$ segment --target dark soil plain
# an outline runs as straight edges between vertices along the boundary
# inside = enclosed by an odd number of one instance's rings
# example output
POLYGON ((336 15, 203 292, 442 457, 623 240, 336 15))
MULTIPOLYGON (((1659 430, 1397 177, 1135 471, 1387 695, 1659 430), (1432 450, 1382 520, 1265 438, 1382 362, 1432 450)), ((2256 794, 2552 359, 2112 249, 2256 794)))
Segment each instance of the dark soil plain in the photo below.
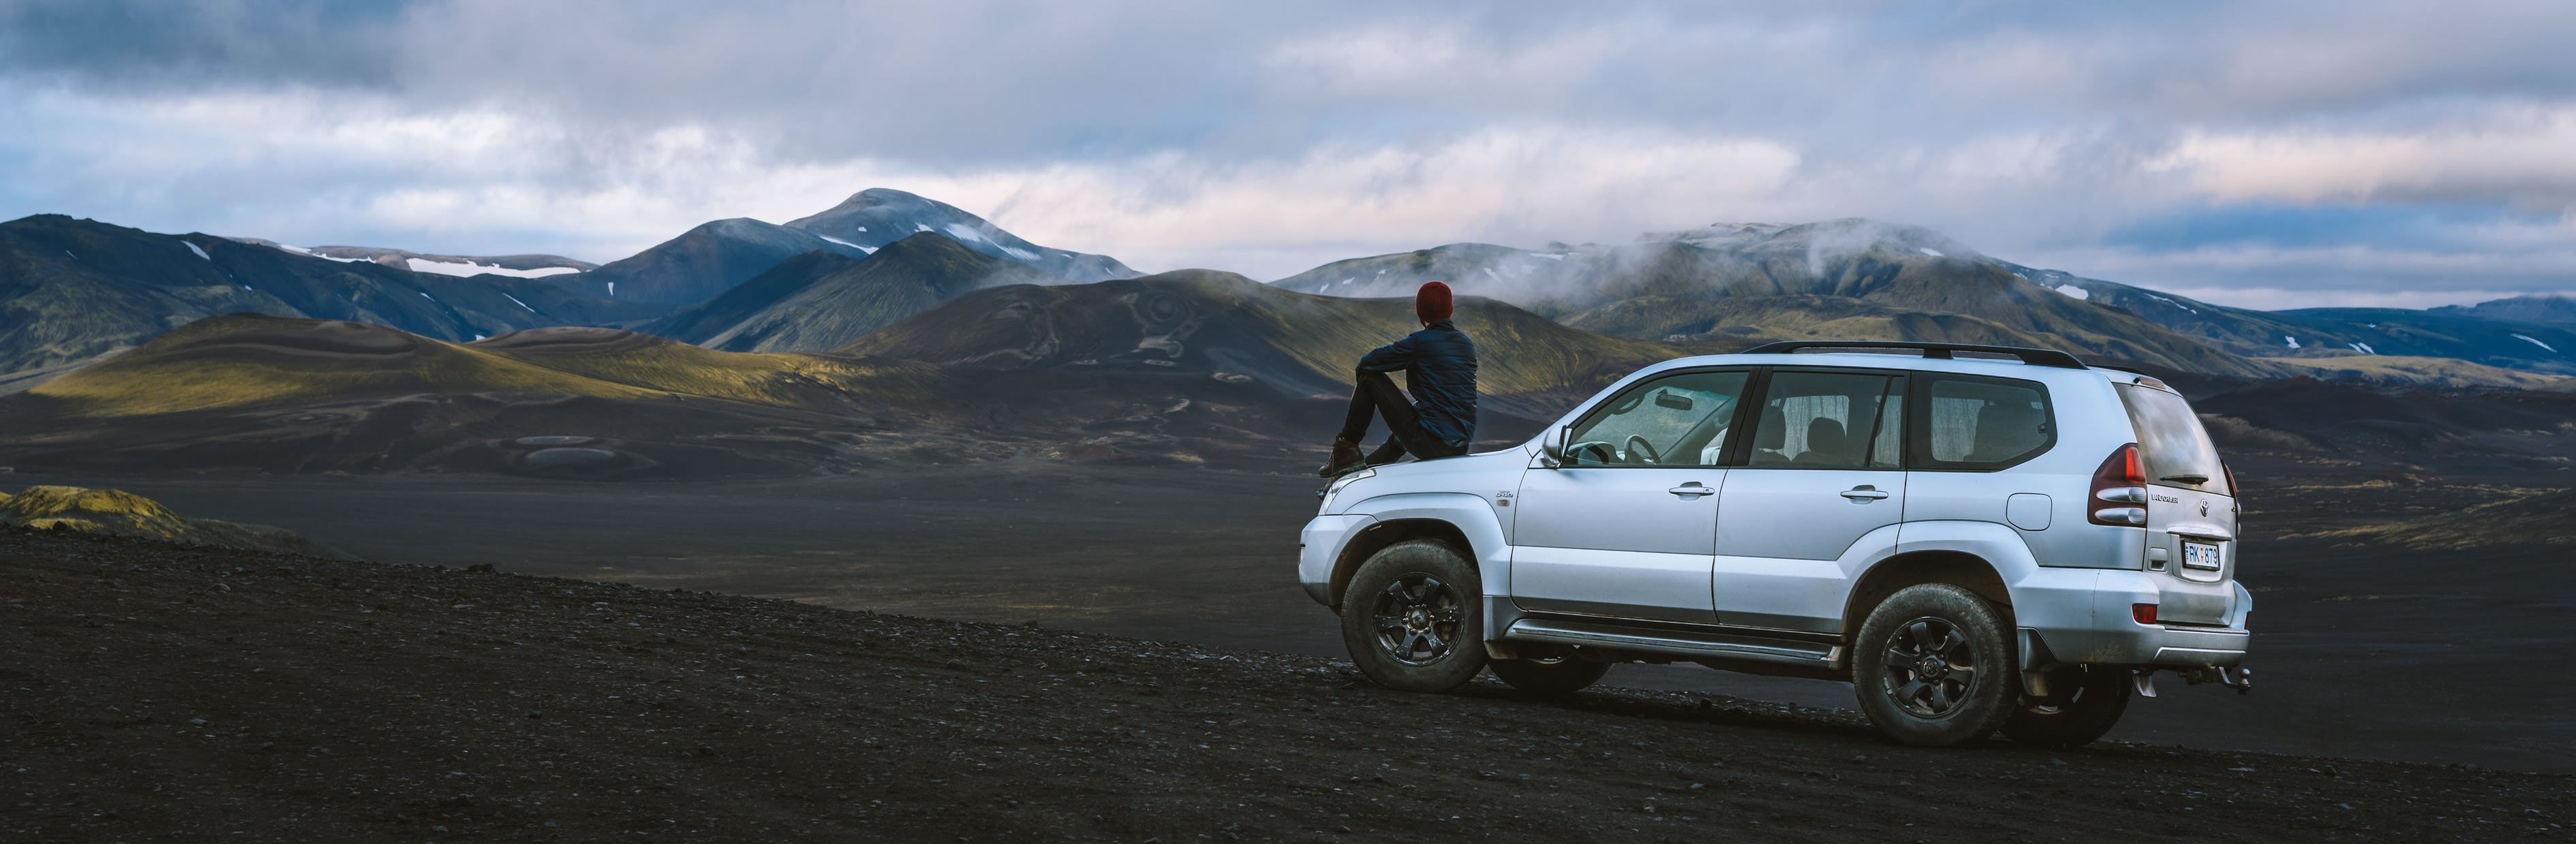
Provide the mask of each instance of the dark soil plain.
MULTIPOLYGON (((1295 532, 1312 513, 1314 480, 1286 475, 1068 464, 1031 460, 800 479, 680 483, 573 483, 490 477, 16 476, 24 480, 124 487, 193 515, 295 527, 324 546, 364 559, 426 565, 492 565, 502 571, 788 599, 836 608, 1112 634, 1164 641, 1335 658, 1343 652, 1332 618, 1293 582, 1295 532)), ((2576 632, 2560 622, 2576 604, 2576 570, 2563 549, 2418 551, 2283 536, 2360 523, 2393 522, 2493 499, 2495 489, 2462 485, 2280 483, 2250 479, 2245 579, 2257 598, 2253 694, 2163 680, 2159 699, 2135 701, 2112 741, 2576 773, 2576 685, 2546 679, 2575 666, 2576 632)), ((1716 672, 1693 666, 1619 666, 1605 684, 1851 709, 1847 684, 1716 672)))
POLYGON ((1488 681, 1448 697, 1390 693, 1362 682, 1337 659, 830 609, 805 603, 424 566, 394 566, 12 531, 0 534, 0 704, 8 723, 0 735, 0 839, 15 841, 1188 840, 2071 840, 2160 837, 2212 840, 2564 840, 2576 807, 2576 776, 2116 744, 2067 754, 2008 747, 1935 751, 1888 746, 1850 714, 1684 693, 1606 690, 1557 701, 1525 700, 1488 681))

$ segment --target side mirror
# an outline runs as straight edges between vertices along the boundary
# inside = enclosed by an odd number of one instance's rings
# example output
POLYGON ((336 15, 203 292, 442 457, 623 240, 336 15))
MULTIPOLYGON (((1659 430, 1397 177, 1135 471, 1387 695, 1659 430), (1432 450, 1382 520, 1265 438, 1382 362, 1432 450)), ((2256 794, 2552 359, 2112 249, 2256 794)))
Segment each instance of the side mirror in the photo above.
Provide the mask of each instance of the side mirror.
POLYGON ((1541 441, 1543 465, 1551 469, 1561 468, 1567 461, 1566 451, 1570 438, 1571 426, 1567 425, 1549 432, 1541 441))

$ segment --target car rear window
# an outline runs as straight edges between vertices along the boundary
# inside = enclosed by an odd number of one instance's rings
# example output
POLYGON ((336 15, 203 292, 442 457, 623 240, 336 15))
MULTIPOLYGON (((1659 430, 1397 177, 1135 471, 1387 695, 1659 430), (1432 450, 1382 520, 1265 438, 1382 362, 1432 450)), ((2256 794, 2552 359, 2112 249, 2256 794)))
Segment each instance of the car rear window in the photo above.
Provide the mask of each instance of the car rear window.
POLYGON ((2117 389, 2136 432, 2143 469, 2150 483, 2194 489, 2224 495, 2233 495, 2226 482, 2224 467, 2212 441, 2184 398, 2173 392, 2131 384, 2118 384, 2117 389))

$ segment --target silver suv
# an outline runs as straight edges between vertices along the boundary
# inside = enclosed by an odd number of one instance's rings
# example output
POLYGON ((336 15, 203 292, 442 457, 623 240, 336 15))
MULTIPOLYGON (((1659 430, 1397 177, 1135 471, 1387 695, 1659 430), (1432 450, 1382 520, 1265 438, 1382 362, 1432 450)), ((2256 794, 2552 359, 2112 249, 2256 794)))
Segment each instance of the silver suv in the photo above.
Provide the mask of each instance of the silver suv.
POLYGON ((2087 365, 2060 351, 1944 344, 1798 342, 1665 362, 1628 375, 1519 448, 1367 469, 1332 480, 1302 537, 1299 577, 1311 597, 1340 613, 1344 642, 1363 673, 1392 689, 1450 691, 1486 670, 1526 693, 1565 694, 1595 683, 1612 663, 1689 661, 1732 671, 1849 680, 1866 715, 1891 738, 1914 745, 1956 745, 2000 732, 2014 740, 2063 747, 2094 741, 2118 720, 2133 694, 2154 697, 2156 672, 2245 689, 2250 594, 2237 583, 2235 483, 2184 397, 2154 377, 2087 365))

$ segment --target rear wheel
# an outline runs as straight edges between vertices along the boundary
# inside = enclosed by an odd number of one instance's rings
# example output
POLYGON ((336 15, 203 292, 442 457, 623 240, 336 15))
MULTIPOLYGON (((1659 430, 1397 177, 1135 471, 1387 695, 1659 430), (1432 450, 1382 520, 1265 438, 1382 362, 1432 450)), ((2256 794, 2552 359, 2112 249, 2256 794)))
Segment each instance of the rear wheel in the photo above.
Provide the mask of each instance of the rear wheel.
POLYGON ((1418 692, 1448 692, 1473 679, 1487 664, 1482 638, 1480 577, 1464 557, 1448 545, 1432 540, 1412 540, 1393 544, 1377 552, 1355 572, 1342 600, 1343 638, 1356 666, 1370 679, 1389 688, 1418 692))
POLYGON ((1496 677, 1519 691, 1538 696, 1559 696, 1573 693, 1593 685, 1606 674, 1610 664, 1583 659, 1571 654, 1561 654, 1490 661, 1488 666, 1496 677))
POLYGON ((2089 743, 2103 736, 2123 715, 2131 697, 2131 669, 2100 665, 2075 665, 2047 672, 2048 696, 2023 696, 2020 706, 2001 727, 2002 734, 2016 742, 2054 748, 2072 748, 2089 743))
POLYGON ((2014 653, 2005 635, 2007 626, 1997 607, 1967 590, 1949 584, 1922 584, 1897 591, 1869 614, 1855 643, 1854 686, 1861 710, 1884 734, 1900 742, 1918 746, 1954 746, 1986 737, 2011 715, 2019 690, 2014 653))

